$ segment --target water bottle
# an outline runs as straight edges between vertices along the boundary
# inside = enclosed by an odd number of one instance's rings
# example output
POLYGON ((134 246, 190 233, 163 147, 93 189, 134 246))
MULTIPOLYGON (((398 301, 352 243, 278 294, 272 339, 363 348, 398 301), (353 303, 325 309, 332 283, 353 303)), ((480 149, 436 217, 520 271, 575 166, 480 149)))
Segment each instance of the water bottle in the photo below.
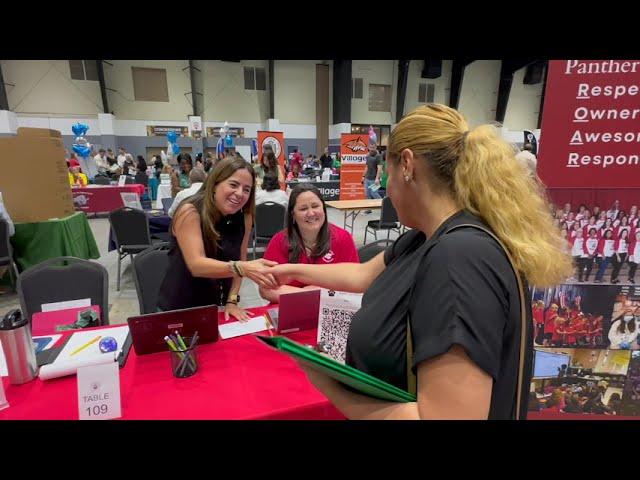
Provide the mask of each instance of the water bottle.
POLYGON ((25 383, 34 379, 38 375, 38 370, 35 351, 28 319, 23 317, 20 310, 15 309, 7 313, 0 324, 0 338, 6 361, 10 383, 16 385, 25 383))

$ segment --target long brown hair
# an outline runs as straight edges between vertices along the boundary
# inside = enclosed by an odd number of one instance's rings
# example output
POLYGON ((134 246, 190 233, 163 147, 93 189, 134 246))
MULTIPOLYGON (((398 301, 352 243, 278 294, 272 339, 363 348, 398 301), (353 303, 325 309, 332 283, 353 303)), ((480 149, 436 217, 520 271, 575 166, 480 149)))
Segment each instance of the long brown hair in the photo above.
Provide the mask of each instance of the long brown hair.
POLYGON ((288 261, 291 263, 298 263, 300 256, 304 249, 302 237, 298 226, 294 221, 294 211, 297 199, 299 195, 306 192, 310 192, 316 195, 322 204, 325 217, 325 220, 319 232, 314 250, 311 254, 311 258, 317 258, 326 255, 330 250, 331 242, 326 205, 318 188, 310 183, 300 183, 294 187, 291 192, 287 211, 286 226, 289 249, 288 261))
POLYGON ((253 222, 255 207, 255 172, 250 164, 243 160, 235 157, 227 157, 217 163, 215 167, 209 174, 206 181, 197 193, 182 202, 174 217, 174 222, 177 227, 179 219, 183 217, 182 213, 184 205, 192 204, 200 214, 203 237, 206 255, 211 257, 215 255, 219 246, 220 233, 215 228, 216 224, 223 218, 223 214, 218 209, 215 202, 215 190, 217 185, 231 177, 238 170, 245 169, 249 171, 252 177, 252 187, 248 200, 242 208, 245 218, 249 216, 253 222))

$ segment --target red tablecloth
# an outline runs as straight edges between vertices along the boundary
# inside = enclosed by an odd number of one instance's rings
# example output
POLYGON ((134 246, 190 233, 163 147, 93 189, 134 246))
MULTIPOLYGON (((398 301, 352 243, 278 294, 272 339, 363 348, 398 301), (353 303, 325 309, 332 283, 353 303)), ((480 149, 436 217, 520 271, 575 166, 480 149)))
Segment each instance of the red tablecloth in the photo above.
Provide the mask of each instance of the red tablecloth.
MULTIPOLYGON (((196 350, 200 369, 192 378, 180 379, 173 378, 168 352, 138 356, 132 348, 124 368, 120 370, 121 395, 123 419, 345 419, 323 395, 314 388, 305 375, 291 358, 265 345, 253 336, 249 335, 202 345, 196 350)), ((0 412, 0 420, 15 419, 78 419, 78 413, 76 376, 70 376, 44 382, 38 379, 23 385, 10 385, 7 376, 2 379, 10 407, 0 412)), ((286 336, 302 343, 315 343, 316 331, 305 331, 286 336)), ((256 308, 254 312, 261 314, 266 308, 256 308)))
POLYGON ((144 185, 138 184, 131 184, 122 186, 113 186, 99 185, 88 187, 84 187, 72 188, 75 209, 89 213, 110 212, 115 210, 124 206, 122 199, 120 194, 124 192, 129 193, 137 193, 141 198, 145 191, 144 185))

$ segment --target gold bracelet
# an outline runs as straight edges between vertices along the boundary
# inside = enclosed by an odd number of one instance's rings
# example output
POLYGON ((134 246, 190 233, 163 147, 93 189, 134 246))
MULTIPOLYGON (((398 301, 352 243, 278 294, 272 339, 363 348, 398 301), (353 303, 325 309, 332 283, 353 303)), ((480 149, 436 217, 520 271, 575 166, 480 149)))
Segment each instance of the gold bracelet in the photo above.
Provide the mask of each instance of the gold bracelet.
POLYGON ((239 263, 240 262, 234 262, 234 264, 238 272, 240 277, 244 277, 244 272, 239 263))

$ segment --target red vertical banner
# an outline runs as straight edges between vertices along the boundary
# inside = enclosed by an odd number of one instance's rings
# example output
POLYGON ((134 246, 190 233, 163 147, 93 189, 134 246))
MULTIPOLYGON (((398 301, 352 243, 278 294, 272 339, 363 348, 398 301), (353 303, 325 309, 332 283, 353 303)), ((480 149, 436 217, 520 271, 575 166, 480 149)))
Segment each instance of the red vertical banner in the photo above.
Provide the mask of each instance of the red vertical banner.
POLYGON ((368 136, 361 134, 342 134, 340 148, 341 159, 340 182, 340 200, 350 200, 365 199, 366 197, 362 180, 366 167, 366 158, 368 154, 368 136))
POLYGON ((640 188, 640 83, 640 61, 626 60, 549 60, 539 151, 538 174, 549 188, 640 188))
MULTIPOLYGON (((285 159, 284 148, 285 150, 284 136, 282 132, 258 131, 258 143, 259 149, 258 156, 261 157, 266 145, 270 145, 272 148, 277 159, 284 177, 286 179, 285 159)), ((280 181, 282 190, 286 190, 286 182, 280 181)))

